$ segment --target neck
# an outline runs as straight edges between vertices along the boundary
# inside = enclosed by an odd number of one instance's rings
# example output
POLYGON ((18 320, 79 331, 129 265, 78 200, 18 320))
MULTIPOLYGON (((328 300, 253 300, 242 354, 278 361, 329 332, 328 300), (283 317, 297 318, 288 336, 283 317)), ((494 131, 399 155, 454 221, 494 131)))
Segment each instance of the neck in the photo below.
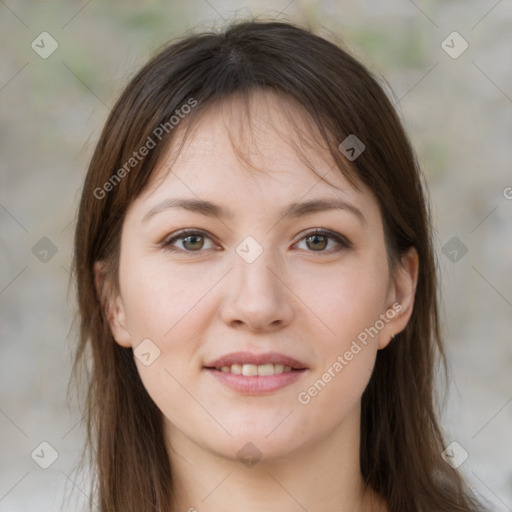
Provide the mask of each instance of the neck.
POLYGON ((228 458, 199 446, 170 424, 166 423, 167 440, 174 488, 172 512, 217 512, 221 510, 225 512, 254 512, 264 510, 268 512, 296 512, 302 510, 313 512, 332 510, 340 512, 380 512, 387 511, 383 503, 373 491, 365 489, 359 466, 359 428, 360 408, 356 409, 346 420, 340 428, 322 439, 316 439, 314 445, 306 446, 284 456, 269 459, 263 458, 249 468, 237 459, 228 458))

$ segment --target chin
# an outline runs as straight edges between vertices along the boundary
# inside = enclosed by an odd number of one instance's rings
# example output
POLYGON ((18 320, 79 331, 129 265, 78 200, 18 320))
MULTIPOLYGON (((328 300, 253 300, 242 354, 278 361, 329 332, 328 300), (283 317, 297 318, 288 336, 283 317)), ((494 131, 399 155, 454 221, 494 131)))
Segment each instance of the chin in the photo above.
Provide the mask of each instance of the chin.
POLYGON ((269 431, 256 428, 235 432, 231 431, 233 437, 224 436, 214 445, 211 438, 205 440, 204 446, 214 452, 221 457, 233 461, 239 461, 248 467, 252 467, 256 462, 270 462, 289 457, 291 453, 298 449, 303 442, 295 436, 293 437, 284 431, 281 436, 277 431, 269 435, 269 431))

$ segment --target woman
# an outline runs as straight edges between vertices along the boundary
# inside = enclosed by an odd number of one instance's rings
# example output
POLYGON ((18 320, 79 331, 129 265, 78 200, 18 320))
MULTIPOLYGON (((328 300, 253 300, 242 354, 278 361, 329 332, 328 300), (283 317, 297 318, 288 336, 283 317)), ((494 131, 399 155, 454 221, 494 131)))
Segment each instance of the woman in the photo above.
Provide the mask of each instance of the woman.
POLYGON ((129 82, 107 121, 90 164, 82 194, 75 239, 75 265, 82 331, 74 371, 91 355, 86 413, 89 441, 97 477, 94 498, 102 511, 334 511, 482 511, 461 477, 440 455, 446 447, 435 412, 433 381, 436 357, 445 359, 438 321, 436 279, 428 210, 418 166, 404 130, 389 100, 369 71, 337 45, 298 27, 283 23, 246 22, 231 25, 224 33, 192 35, 163 49, 129 82))

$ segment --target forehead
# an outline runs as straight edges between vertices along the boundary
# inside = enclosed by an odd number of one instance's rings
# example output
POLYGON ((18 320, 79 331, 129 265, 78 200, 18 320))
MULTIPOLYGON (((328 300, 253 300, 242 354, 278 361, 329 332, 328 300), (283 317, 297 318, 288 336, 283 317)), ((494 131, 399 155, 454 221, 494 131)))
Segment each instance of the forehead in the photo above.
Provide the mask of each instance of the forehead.
POLYGON ((333 160, 326 144, 308 113, 294 101, 274 93, 255 91, 249 96, 235 96, 206 108, 191 126, 179 127, 169 150, 149 181, 149 185, 136 202, 153 202, 172 197, 187 197, 199 199, 211 199, 217 202, 243 206, 248 199, 261 200, 266 206, 313 199, 318 196, 334 198, 349 197, 360 202, 375 202, 371 193, 360 184, 361 191, 356 190, 344 176, 333 160))

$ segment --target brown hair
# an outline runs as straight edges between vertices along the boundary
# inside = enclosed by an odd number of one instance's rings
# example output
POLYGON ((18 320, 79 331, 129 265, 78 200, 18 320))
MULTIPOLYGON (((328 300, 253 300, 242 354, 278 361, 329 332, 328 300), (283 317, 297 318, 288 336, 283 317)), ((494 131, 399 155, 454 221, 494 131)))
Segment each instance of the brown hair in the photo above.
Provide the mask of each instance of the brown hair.
POLYGON ((75 377, 80 367, 87 370, 88 391, 85 406, 88 448, 94 464, 93 493, 102 512, 155 511, 166 512, 174 492, 170 467, 164 441, 162 414, 145 390, 134 363, 132 350, 118 345, 113 338, 103 305, 107 285, 99 298, 93 273, 96 261, 105 261, 111 287, 116 287, 121 231, 126 210, 147 184, 158 163, 167 152, 174 135, 168 124, 161 141, 143 158, 126 165, 140 147, 192 97, 197 104, 187 117, 186 126, 206 108, 237 93, 246 97, 256 89, 276 92, 298 103, 313 120, 339 170, 356 185, 358 179, 374 193, 382 213, 390 268, 395 270, 403 253, 412 246, 417 250, 420 263, 414 310, 407 326, 385 349, 379 351, 372 376, 362 398, 360 465, 364 482, 383 497, 392 511, 471 511, 484 510, 457 472, 440 457, 445 445, 437 418, 434 388, 436 361, 446 365, 439 324, 436 272, 428 205, 417 161, 397 114, 376 78, 358 61, 338 45, 290 23, 248 21, 231 24, 223 33, 192 34, 164 48, 139 71, 122 93, 107 120, 89 166, 82 193, 75 236, 74 270, 76 274, 80 321, 80 338, 73 369, 75 377), (337 145, 352 133, 365 144, 366 150, 349 165, 337 145), (113 176, 124 167, 123 179, 112 181, 113 176))

